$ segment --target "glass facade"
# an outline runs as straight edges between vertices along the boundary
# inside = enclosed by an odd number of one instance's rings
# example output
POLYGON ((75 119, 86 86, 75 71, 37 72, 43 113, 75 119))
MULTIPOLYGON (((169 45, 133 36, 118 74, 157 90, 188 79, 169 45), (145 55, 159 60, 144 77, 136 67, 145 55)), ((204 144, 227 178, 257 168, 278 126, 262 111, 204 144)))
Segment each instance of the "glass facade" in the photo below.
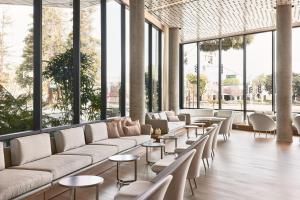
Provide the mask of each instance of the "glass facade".
MULTIPOLYGON (((106 6, 101 5, 100 0, 88 6, 73 5, 73 0, 64 0, 58 5, 43 1, 37 1, 31 5, 18 5, 0 4, 0 73, 0 136, 18 132, 29 131, 38 131, 81 123, 90 122, 116 116, 124 116, 129 114, 129 44, 129 9, 123 4, 118 1, 111 0, 106 2, 106 6), (42 10, 35 9, 37 13, 34 13, 34 6, 38 6, 41 2, 42 10), (80 52, 74 51, 73 47, 80 46, 80 52), (40 51, 34 43, 41 47, 40 51), (38 17, 33 19, 34 14, 38 17)), ((145 51, 147 55, 145 63, 147 86, 145 90, 149 100, 147 105, 150 110, 160 111, 159 103, 161 99, 159 78, 161 62, 159 55, 162 51, 159 36, 162 32, 149 22, 145 22, 146 42, 145 51), (147 36, 151 30, 152 37, 147 36), (152 73, 148 74, 150 68, 152 73)))

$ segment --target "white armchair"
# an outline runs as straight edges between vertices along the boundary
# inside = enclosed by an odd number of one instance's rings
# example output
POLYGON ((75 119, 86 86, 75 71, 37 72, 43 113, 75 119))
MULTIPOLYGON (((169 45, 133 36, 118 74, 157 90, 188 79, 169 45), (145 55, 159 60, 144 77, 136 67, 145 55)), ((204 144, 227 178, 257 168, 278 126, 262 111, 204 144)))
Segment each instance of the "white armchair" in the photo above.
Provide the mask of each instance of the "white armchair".
POLYGON ((258 133, 265 133, 267 138, 267 134, 270 133, 276 134, 276 123, 272 118, 265 114, 259 113, 254 113, 249 116, 249 120, 251 123, 253 127, 254 133, 254 138, 257 132, 258 133))

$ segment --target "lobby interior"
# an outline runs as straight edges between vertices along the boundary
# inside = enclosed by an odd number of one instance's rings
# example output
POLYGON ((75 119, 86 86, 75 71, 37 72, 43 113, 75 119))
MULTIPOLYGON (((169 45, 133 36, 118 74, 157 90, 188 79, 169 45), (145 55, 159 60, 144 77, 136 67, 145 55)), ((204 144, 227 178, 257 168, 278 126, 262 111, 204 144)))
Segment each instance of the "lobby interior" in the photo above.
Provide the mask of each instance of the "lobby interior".
POLYGON ((300 141, 300 55, 300 1, 296 0, 61 0, 0 0, 0 200, 17 199, 35 200, 92 199, 138 200, 239 199, 286 199, 291 200, 298 199, 300 194, 300 141))

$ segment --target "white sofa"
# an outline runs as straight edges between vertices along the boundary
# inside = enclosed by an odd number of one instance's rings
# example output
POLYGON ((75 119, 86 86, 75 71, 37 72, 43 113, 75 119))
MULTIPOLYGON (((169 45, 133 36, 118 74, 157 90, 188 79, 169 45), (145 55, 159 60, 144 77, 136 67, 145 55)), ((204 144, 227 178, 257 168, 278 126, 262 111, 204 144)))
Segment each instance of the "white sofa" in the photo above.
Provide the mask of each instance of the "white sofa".
POLYGON ((93 166, 100 164, 111 156, 138 146, 140 144, 150 140, 151 127, 147 126, 142 126, 142 131, 149 131, 147 132, 142 132, 142 135, 116 138, 108 138, 107 128, 105 122, 102 122, 94 124, 86 125, 85 132, 83 127, 78 127, 59 131, 54 134, 55 146, 51 146, 51 141, 50 134, 46 133, 24 137, 14 139, 10 141, 10 148, 4 148, 8 153, 4 155, 3 143, 0 142, 0 200, 16 199, 22 199, 31 194, 51 186, 63 177, 79 173, 93 166))
POLYGON ((186 116, 187 124, 191 124, 196 122, 200 120, 203 121, 210 120, 213 116, 214 118, 214 110, 212 109, 181 109, 180 112, 182 114, 189 114, 187 115, 186 116))

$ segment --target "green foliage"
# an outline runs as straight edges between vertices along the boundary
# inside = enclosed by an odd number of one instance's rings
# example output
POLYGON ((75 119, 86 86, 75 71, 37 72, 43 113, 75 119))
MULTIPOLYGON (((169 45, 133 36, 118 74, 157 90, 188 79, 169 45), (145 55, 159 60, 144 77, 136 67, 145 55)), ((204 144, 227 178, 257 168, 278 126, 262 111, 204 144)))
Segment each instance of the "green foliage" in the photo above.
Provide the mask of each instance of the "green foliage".
POLYGON ((295 98, 295 97, 299 97, 300 95, 300 74, 296 73, 293 73, 292 89, 293 99, 294 102, 295 98))
MULTIPOLYGON (((199 88, 200 96, 201 96, 206 92, 206 88, 208 81, 207 77, 205 76, 207 75, 201 74, 200 73, 199 82, 199 88)), ((188 84, 194 86, 192 85, 197 85, 197 75, 192 73, 190 73, 186 75, 186 77, 188 84)))
POLYGON ((32 119, 33 115, 32 111, 29 111, 29 108, 26 107, 28 101, 30 101, 32 97, 29 95, 21 95, 16 98, 15 98, 7 91, 6 91, 4 87, 0 85, 0 111, 1 109, 0 116, 0 135, 3 134, 22 131, 24 130, 28 130, 32 129, 33 124, 32 123, 32 119))
MULTIPOLYGON (((61 111, 64 115, 61 120, 67 123, 72 117, 72 113, 68 112, 73 110, 73 100, 74 82, 73 77, 74 73, 73 58, 73 49, 68 49, 67 51, 51 58, 44 72, 43 71, 43 76, 50 81, 55 85, 56 91, 59 95, 57 101, 52 107, 61 111)), ((100 108, 100 88, 95 88, 95 79, 94 79, 96 72, 95 60, 94 60, 93 56, 83 53, 81 53, 81 63, 80 78, 81 80, 80 84, 81 100, 81 115, 85 114, 88 116, 88 120, 95 120, 99 118, 100 108)))
MULTIPOLYGON (((228 37, 221 40, 222 41, 222 45, 221 49, 225 51, 226 51, 230 49, 242 49, 243 47, 243 36, 236 36, 232 37, 228 37)), ((219 40, 209 40, 207 41, 201 42, 201 50, 204 51, 217 51, 219 48, 219 40)), ((253 37, 252 35, 248 35, 245 40, 246 44, 252 43, 253 37)))

